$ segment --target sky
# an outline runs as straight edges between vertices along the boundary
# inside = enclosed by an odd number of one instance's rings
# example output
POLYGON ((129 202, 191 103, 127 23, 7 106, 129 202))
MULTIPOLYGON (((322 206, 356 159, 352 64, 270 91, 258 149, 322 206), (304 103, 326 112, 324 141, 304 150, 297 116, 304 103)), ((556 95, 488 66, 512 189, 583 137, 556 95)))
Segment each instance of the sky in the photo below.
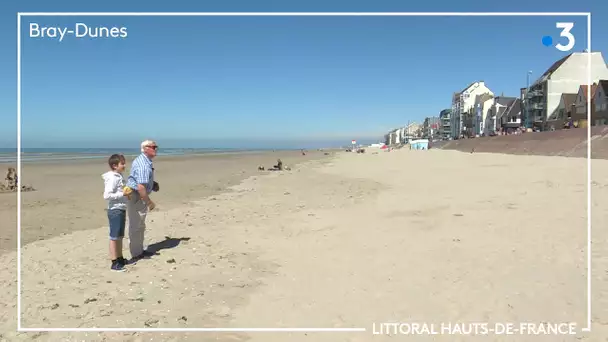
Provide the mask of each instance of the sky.
MULTIPOLYGON (((451 94, 480 79, 497 95, 518 96, 520 88, 526 86, 526 71, 532 71, 532 81, 543 73, 553 62, 569 53, 541 44, 543 35, 551 35, 555 43, 562 42, 556 22, 573 22, 576 42, 571 52, 587 49, 587 25, 584 17, 179 17, 22 17, 22 147, 92 147, 135 146, 143 138, 153 138, 166 147, 245 147, 254 144, 272 146, 306 142, 347 144, 353 139, 360 141, 379 140, 391 129, 432 116, 451 106, 451 94), (90 27, 125 27, 127 38, 77 38, 72 35, 63 39, 30 37, 30 24, 74 29, 76 23, 83 23, 90 27)), ((69 1, 48 2, 36 0, 22 3, 4 2, 0 6, 0 41, 8 48, 0 50, 0 112, 3 120, 0 126, 0 148, 16 147, 16 12, 70 11, 297 12, 538 11, 592 11, 592 50, 602 52, 608 60, 608 5, 601 2, 543 1, 534 2, 514 0, 499 8, 484 1, 439 1, 413 4, 403 1, 312 1, 302 2, 234 0, 229 2, 143 1, 92 3, 69 1)))

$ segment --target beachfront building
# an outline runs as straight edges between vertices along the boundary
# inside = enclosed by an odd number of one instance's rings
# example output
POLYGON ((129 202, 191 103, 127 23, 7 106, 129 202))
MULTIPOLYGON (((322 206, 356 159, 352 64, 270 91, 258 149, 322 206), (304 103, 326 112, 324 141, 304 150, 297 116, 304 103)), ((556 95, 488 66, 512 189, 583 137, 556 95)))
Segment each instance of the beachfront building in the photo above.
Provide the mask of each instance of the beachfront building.
POLYGON ((392 130, 386 135, 385 136, 385 143, 386 145, 390 145, 392 146, 402 144, 404 141, 404 135, 405 129, 404 127, 400 127, 392 130))
POLYGON ((572 116, 573 123, 575 127, 586 127, 587 123, 588 113, 588 101, 591 100, 591 118, 593 119, 595 116, 595 108, 594 97, 598 86, 596 82, 590 87, 586 84, 579 86, 579 90, 577 94, 574 107, 575 107, 574 112, 572 116), (592 97, 589 99, 587 98, 592 97))
POLYGON ((504 115, 511 106, 514 106, 514 102, 518 99, 514 97, 497 96, 493 98, 491 103, 490 103, 484 126, 483 135, 493 135, 499 133, 502 129, 502 119, 504 115))
POLYGON ((546 126, 548 130, 560 129, 564 128, 568 128, 573 115, 575 112, 575 105, 578 94, 574 93, 565 93, 561 95, 559 103, 555 112, 547 118, 546 126))
POLYGON ((487 93, 476 96, 475 102, 473 107, 470 111, 470 122, 468 132, 471 136, 479 136, 483 134, 490 110, 494 102, 494 96, 487 93))
POLYGON ((401 129, 394 129, 391 131, 386 135, 385 144, 390 146, 393 145, 399 144, 401 139, 401 129))
POLYGON ((608 80, 599 80, 596 90, 594 98, 595 106, 595 110, 594 125, 604 125, 608 124, 608 80))
POLYGON ((403 128, 396 128, 398 129, 394 130, 392 142, 392 145, 397 145, 401 144, 403 135, 403 128))
POLYGON ((441 139, 446 140, 450 139, 451 135, 451 131, 450 128, 451 126, 450 121, 451 109, 445 109, 440 112, 439 116, 441 125, 440 128, 440 133, 441 139))
POLYGON ((394 131, 391 131, 385 135, 385 145, 389 146, 393 145, 394 141, 394 131))
POLYGON ((479 106, 481 110, 480 126, 479 129, 478 134, 487 135, 487 130, 488 132, 487 126, 489 123, 492 110, 495 101, 493 97, 485 99, 485 101, 480 101, 479 106))
POLYGON ((557 61, 548 69, 531 85, 527 89, 526 93, 525 120, 524 124, 526 128, 541 127, 546 126, 546 122, 548 118, 556 114, 562 94, 577 93, 581 84, 587 84, 587 73, 589 56, 591 60, 591 72, 592 82, 597 82, 601 79, 608 79, 608 68, 601 52, 574 52, 557 61))
POLYGON ((500 125, 502 132, 507 133, 513 133, 519 130, 521 123, 523 103, 521 99, 517 98, 513 98, 510 102, 507 108, 502 113, 500 117, 500 125))
POLYGON ((417 123, 410 123, 402 127, 394 129, 390 131, 384 135, 384 143, 387 145, 393 145, 407 144, 410 140, 421 137, 422 125, 417 123))
POLYGON ((467 128, 464 122, 466 115, 475 104, 476 97, 477 95, 486 94, 493 95, 492 91, 485 85, 484 81, 479 81, 472 83, 460 91, 453 94, 452 98, 451 117, 451 125, 450 129, 452 138, 459 138, 467 128))
POLYGON ((426 117, 423 123, 422 128, 422 137, 431 141, 435 141, 440 139, 439 129, 440 127, 440 121, 439 117, 433 116, 435 117, 426 117))
POLYGON ((420 132, 422 125, 419 124, 414 122, 415 123, 409 123, 404 127, 403 132, 403 139, 404 143, 408 143, 413 139, 417 138, 420 136, 420 132))
POLYGON ((388 146, 389 144, 390 146, 390 133, 388 133, 384 135, 384 144, 388 146))

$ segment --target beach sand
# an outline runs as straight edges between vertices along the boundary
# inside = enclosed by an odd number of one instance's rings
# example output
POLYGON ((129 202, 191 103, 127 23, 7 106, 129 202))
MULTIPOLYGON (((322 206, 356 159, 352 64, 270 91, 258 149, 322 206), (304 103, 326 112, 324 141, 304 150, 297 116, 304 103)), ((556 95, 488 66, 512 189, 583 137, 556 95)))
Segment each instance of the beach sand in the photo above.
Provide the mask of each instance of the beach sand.
MULTIPOLYGON (((577 322, 578 336, 491 335, 487 336, 413 336, 415 340, 478 341, 605 341, 608 337, 608 311, 606 290, 607 251, 604 204, 608 199, 608 161, 593 160, 593 293, 592 333, 579 332, 586 324, 586 160, 576 158, 467 153, 445 150, 413 151, 405 150, 360 154, 338 152, 333 158, 313 158, 294 167, 293 171, 257 174, 237 184, 246 174, 236 176, 230 190, 204 197, 200 183, 218 193, 220 181, 246 169, 223 172, 199 170, 191 159, 156 163, 161 187, 172 193, 156 197, 161 210, 150 214, 146 239, 160 251, 153 258, 139 262, 124 273, 110 273, 107 258, 107 230, 104 226, 103 201, 99 199, 101 169, 89 165, 53 169, 55 195, 42 191, 24 196, 24 223, 46 227, 29 233, 29 243, 22 248, 22 310, 24 327, 237 327, 366 328, 367 332, 277 333, 15 333, 16 304, 15 251, 7 249, 2 258, 1 340, 80 341, 385 341, 412 339, 407 336, 373 335, 373 323, 396 322, 440 323, 444 322, 537 323, 577 322), (56 226, 55 233, 41 233, 56 226)), ((33 171, 28 181, 40 189, 33 171)))
MULTIPOLYGON (((95 229, 107 224, 107 217, 104 212, 105 202, 102 197, 103 185, 101 174, 108 170, 107 159, 95 159, 22 164, 22 183, 34 186, 38 191, 22 193, 22 243, 24 244, 80 230, 95 229)), ((309 151, 305 157, 298 151, 208 154, 177 156, 159 156, 155 161, 155 173, 161 187, 161 191, 152 195, 162 211, 187 205, 191 201, 222 192, 227 188, 253 175, 258 175, 257 167, 262 165, 267 168, 273 166, 279 157, 287 165, 324 157, 324 151, 309 151)), ((0 253, 16 249, 16 212, 17 198, 16 193, 0 194, 0 222, 2 222, 2 235, 0 239, 0 253)), ((133 158, 127 156, 127 169, 133 158)), ((0 164, 4 170, 9 166, 16 165, 0 164)), ((128 178, 128 168, 123 177, 128 178)))

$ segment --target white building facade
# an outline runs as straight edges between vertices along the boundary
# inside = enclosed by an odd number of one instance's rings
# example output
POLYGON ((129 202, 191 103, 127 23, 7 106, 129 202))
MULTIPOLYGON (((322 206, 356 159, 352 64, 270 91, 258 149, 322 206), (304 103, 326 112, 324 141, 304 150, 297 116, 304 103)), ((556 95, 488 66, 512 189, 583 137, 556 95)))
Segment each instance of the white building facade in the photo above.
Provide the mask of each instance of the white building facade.
POLYGON ((476 99, 478 95, 487 94, 494 96, 493 92, 485 85, 484 81, 479 81, 471 84, 459 92, 454 93, 452 100, 451 117, 451 134, 452 138, 458 138, 467 127, 464 127, 463 122, 465 113, 474 108, 476 99))

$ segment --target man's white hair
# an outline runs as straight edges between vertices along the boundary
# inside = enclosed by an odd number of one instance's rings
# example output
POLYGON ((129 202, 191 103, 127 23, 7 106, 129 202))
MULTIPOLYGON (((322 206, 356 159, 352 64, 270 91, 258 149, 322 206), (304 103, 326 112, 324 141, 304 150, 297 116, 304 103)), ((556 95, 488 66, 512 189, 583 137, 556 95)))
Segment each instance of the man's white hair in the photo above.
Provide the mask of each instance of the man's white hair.
POLYGON ((146 140, 141 143, 141 152, 143 153, 145 149, 146 146, 156 145, 156 142, 152 140, 146 140))

